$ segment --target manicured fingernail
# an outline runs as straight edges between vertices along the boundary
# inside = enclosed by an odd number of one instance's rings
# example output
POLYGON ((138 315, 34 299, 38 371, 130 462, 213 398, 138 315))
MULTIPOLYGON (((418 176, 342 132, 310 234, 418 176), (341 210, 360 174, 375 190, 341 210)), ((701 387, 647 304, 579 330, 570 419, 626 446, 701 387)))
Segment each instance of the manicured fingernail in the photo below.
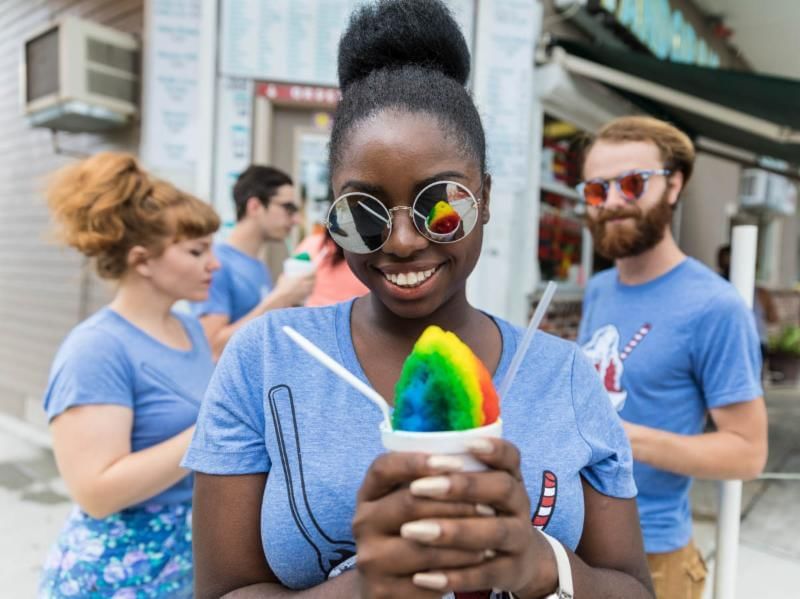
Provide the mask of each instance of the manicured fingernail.
POLYGON ((448 582, 446 574, 440 573, 432 573, 428 572, 426 573, 418 573, 413 576, 412 580, 415 585, 425 588, 428 588, 438 590, 446 588, 448 582))
POLYGON ((440 496, 446 494, 450 487, 450 481, 448 477, 440 476, 426 477, 413 481, 410 486, 410 490, 413 495, 422 496, 440 496))
POLYGON ((488 549, 484 551, 483 555, 484 559, 488 559, 486 560, 492 559, 496 557, 496 553, 494 550, 488 549))
POLYGON ((496 515, 496 511, 492 507, 485 504, 479 504, 481 503, 475 505, 476 512, 478 515, 491 517, 496 515))
POLYGON ((464 460, 456 456, 446 455, 433 455, 428 458, 427 463, 429 467, 440 470, 449 471, 454 471, 459 472, 464 470, 464 460))
POLYGON ((438 538, 441 534, 441 528, 439 524, 429 521, 414 521, 406 523, 401 526, 400 533, 403 538, 420 541, 432 541, 438 538))
POLYGON ((493 453, 494 449, 494 445, 489 439, 483 438, 477 438, 469 441, 467 445, 468 449, 475 453, 487 455, 493 453))

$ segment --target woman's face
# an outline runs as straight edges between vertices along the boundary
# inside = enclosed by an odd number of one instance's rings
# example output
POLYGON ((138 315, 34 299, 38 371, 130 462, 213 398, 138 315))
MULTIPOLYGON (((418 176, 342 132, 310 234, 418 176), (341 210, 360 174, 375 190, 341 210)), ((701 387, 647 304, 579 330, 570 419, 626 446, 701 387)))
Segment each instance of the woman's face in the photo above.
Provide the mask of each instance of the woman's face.
POLYGON ((370 254, 357 254, 345 251, 347 262, 354 273, 392 313, 404 318, 423 318, 430 315, 458 294, 464 294, 466 281, 479 257, 482 241, 482 225, 489 221, 488 202, 490 182, 488 177, 481 190, 482 174, 478 161, 464 156, 464 151, 450 135, 446 135, 435 119, 428 115, 385 110, 357 125, 350 133, 332 180, 336 196, 352 192, 364 192, 376 197, 390 209, 399 206, 410 206, 420 190, 434 181, 449 180, 460 183, 471 190, 480 203, 478 221, 473 231, 461 241, 449 244, 437 244, 420 235, 411 219, 409 209, 392 212, 393 221, 391 234, 381 249, 370 254))
POLYGON ((140 273, 150 279, 152 285, 164 294, 177 300, 202 301, 207 299, 213 272, 221 266, 212 251, 212 237, 210 236, 173 242, 169 243, 163 252, 156 257, 149 258, 139 267, 140 273))

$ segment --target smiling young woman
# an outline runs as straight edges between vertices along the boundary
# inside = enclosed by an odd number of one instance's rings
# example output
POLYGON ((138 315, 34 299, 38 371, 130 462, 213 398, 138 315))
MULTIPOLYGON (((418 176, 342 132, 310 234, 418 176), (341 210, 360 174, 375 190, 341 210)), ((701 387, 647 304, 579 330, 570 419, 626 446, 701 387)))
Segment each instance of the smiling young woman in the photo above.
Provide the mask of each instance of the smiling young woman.
POLYGON ((573 344, 539 333, 503 403, 504 440, 479 439, 473 453, 489 467, 486 472, 461 473, 451 459, 417 453, 383 453, 379 436, 380 410, 321 367, 281 332, 282 325, 291 325, 385 397, 391 398, 404 361, 421 332, 432 323, 454 332, 472 348, 498 383, 507 371, 522 331, 469 305, 465 284, 481 253, 483 228, 490 220, 491 177, 486 171, 484 133, 478 113, 464 86, 470 66, 465 41, 447 9, 438 0, 385 0, 358 10, 339 44, 339 75, 343 96, 334 122, 330 150, 331 176, 335 198, 326 224, 352 270, 371 293, 333 307, 279 311, 253 322, 232 341, 214 374, 185 464, 198 472, 195 493, 196 596, 201 597, 384 597, 440 598, 444 594, 499 589, 493 596, 542 597, 558 590, 565 559, 570 561, 576 597, 644 598, 651 594, 634 500, 630 447, 592 368, 573 344), (557 539, 555 551, 542 531, 557 539))

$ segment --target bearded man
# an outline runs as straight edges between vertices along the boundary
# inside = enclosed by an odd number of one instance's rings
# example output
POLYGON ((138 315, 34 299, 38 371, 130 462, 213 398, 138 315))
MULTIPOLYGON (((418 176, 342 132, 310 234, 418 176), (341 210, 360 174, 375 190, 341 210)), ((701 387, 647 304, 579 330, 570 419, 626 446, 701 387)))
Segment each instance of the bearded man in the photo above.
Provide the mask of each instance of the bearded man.
POLYGON ((692 539, 689 493, 692 478, 725 479, 753 479, 763 470, 767 454, 767 419, 760 379, 761 361, 759 343, 753 317, 733 286, 707 267, 682 253, 671 232, 672 214, 692 170, 695 154, 691 139, 670 124, 649 117, 624 117, 610 122, 601 129, 584 154, 580 192, 587 205, 587 219, 598 252, 615 262, 615 267, 593 276, 586 289, 579 340, 596 366, 611 396, 625 400, 616 402, 633 450, 640 520, 657 598, 702 597, 706 567, 692 539), (708 415, 714 424, 712 432, 703 432, 708 415))

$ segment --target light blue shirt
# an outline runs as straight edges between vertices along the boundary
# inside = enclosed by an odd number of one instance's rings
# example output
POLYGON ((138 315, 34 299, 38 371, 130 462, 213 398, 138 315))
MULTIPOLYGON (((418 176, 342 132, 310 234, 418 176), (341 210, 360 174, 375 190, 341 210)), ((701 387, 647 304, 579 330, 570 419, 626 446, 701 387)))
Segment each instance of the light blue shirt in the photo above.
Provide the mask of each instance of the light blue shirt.
MULTIPOLYGON (((202 398, 214 368, 209 346, 198 322, 192 317, 176 313, 191 340, 192 348, 186 352, 166 346, 106 306, 73 329, 62 344, 55 357, 44 399, 44 407, 50 420, 72 407, 93 404, 114 404, 133 409, 133 424, 131 434, 131 451, 142 450, 167 440, 195 423, 202 398)), ((193 476, 189 475, 171 487, 142 503, 175 503, 191 500, 193 476)))
MULTIPOLYGON (((757 398, 763 394, 760 383, 761 355, 753 316, 731 284, 696 260, 688 258, 670 271, 649 283, 633 286, 621 284, 616 269, 605 270, 591 279, 586 291, 579 340, 605 385, 612 403, 624 420, 684 435, 694 435, 703 432, 707 410, 757 398)), ((686 546, 691 539, 690 478, 656 469, 636 461, 634 472, 639 493, 638 505, 647 553, 670 552, 686 546)))
POLYGON ((211 314, 223 314, 229 317, 231 323, 235 322, 253 310, 272 289, 272 280, 269 270, 263 262, 246 254, 226 243, 214 244, 213 250, 221 266, 212 276, 208 299, 202 302, 192 304, 192 313, 198 317, 211 314))
MULTIPOLYGON (((288 323, 362 380, 367 380, 354 350, 350 327, 352 301, 323 308, 301 308, 273 311, 245 326, 229 343, 212 379, 184 465, 199 472, 222 475, 269 473, 261 513, 261 531, 267 562, 283 584, 294 590, 318 585, 356 552, 351 529, 358 489, 371 462, 383 451, 377 426, 383 418, 378 408, 300 349, 280 329, 288 323)), ((581 537, 585 517, 581 475, 602 494, 627 498, 635 496, 630 449, 623 430, 592 369, 576 345, 539 332, 502 407, 504 435, 521 449, 523 473, 532 506, 532 522, 574 549, 581 537)), ((522 333, 503 320, 494 319, 502 335, 503 350, 494 380, 497 385, 507 370, 522 333)))

